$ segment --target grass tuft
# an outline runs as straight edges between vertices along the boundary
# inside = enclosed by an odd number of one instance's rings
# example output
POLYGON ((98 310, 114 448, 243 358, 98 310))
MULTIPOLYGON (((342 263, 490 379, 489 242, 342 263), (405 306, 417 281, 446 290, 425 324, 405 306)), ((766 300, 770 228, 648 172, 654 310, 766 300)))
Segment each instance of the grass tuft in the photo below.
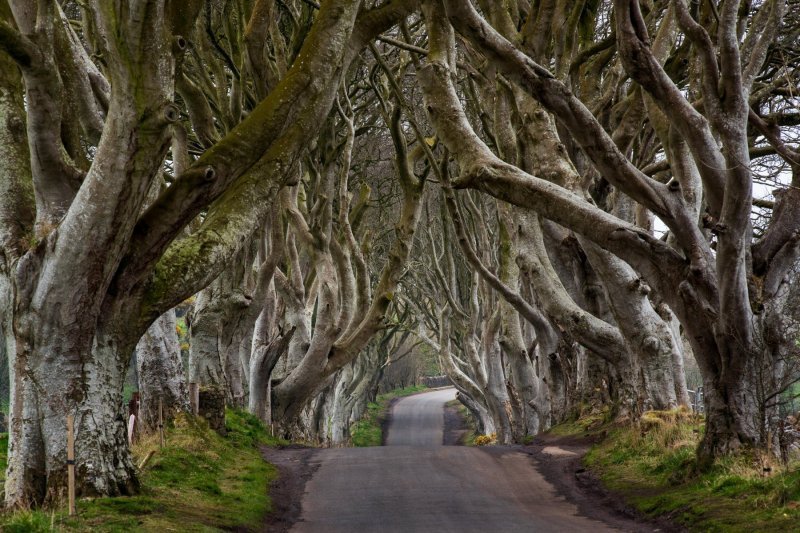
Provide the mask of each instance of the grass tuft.
POLYGON ((8 522, 2 523, 2 531, 9 533, 44 533, 52 531, 50 517, 46 514, 42 512, 22 511, 14 514, 8 522))

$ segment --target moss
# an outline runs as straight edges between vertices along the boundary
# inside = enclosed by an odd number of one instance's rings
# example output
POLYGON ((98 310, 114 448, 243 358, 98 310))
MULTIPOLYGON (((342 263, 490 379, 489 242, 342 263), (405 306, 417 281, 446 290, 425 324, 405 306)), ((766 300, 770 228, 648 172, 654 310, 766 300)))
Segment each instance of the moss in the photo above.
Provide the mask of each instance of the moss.
MULTIPOLYGON (((698 472, 694 454, 702 434, 703 420, 684 410, 647 412, 638 425, 616 426, 610 424, 600 427, 608 435, 590 450, 584 459, 585 465, 598 475, 608 488, 620 494, 633 506, 648 516, 665 516, 693 530, 710 531, 794 531, 800 521, 800 463, 797 459, 785 467, 772 466, 767 472, 764 467, 769 461, 751 454, 731 457, 721 460, 708 472, 698 472)), ((579 419, 554 428, 556 435, 585 436, 587 429, 597 422, 579 419)))
POLYGON ((267 485, 276 475, 276 470, 262 459, 259 448, 263 444, 278 444, 255 417, 243 412, 228 411, 226 418, 228 433, 224 438, 209 429, 204 420, 184 415, 179 416, 166 435, 167 446, 160 450, 156 436, 146 438, 134 446, 133 453, 138 462, 154 451, 153 456, 141 473, 142 493, 138 496, 79 500, 78 517, 69 518, 62 509, 0 515, 0 528, 4 531, 49 531, 52 527, 59 530, 119 532, 136 531, 209 531, 258 529, 270 506, 267 485))

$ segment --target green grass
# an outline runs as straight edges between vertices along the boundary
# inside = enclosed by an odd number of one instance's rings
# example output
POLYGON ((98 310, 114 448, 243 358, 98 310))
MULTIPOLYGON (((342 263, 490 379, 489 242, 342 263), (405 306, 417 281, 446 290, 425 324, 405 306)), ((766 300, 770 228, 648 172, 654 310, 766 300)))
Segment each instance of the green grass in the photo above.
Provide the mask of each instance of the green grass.
POLYGON ((258 529, 270 506, 267 485, 276 475, 275 469, 263 460, 258 449, 259 444, 278 444, 254 416, 238 411, 228 411, 226 418, 228 435, 223 438, 209 428, 203 419, 181 415, 167 432, 167 446, 160 450, 156 436, 150 437, 135 445, 133 451, 137 462, 155 449, 154 454, 141 473, 142 491, 140 495, 129 497, 87 499, 77 502, 78 518, 69 518, 63 510, 48 510, 0 515, 0 530, 5 531, 87 531, 116 532, 139 531, 209 531, 258 529))
POLYGON ((558 426, 552 434, 585 436, 588 431, 598 435, 607 432, 606 438, 592 448, 584 459, 585 465, 598 476, 608 488, 622 495, 630 504, 648 516, 666 516, 692 530, 733 532, 746 531, 772 532, 795 531, 800 523, 800 464, 797 460, 786 467, 752 454, 729 458, 718 462, 710 471, 699 473, 696 468, 695 451, 703 429, 702 419, 684 411, 647 412, 638 426, 616 427, 612 424, 581 421, 558 426))
POLYGON ((7 465, 8 433, 0 433, 0 485, 4 482, 5 478, 5 473, 7 465))
POLYGON ((419 385, 394 390, 378 396, 375 402, 368 403, 367 411, 361 419, 350 427, 352 445, 357 447, 380 446, 382 443, 382 424, 388 416, 389 412, 389 407, 393 399, 414 394, 426 390, 427 386, 419 385))
POLYGON ((608 411, 603 411, 584 415, 576 419, 570 420, 555 426, 550 429, 547 433, 560 436, 588 436, 595 433, 603 427, 607 421, 608 411))

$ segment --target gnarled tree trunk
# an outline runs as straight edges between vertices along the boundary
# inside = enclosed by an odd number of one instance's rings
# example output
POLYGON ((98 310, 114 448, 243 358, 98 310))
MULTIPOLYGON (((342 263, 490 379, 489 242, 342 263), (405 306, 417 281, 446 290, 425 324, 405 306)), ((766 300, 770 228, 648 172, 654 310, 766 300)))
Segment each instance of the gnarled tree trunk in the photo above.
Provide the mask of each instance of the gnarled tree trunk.
POLYGON ((175 310, 170 310, 154 322, 136 345, 136 363, 140 397, 139 422, 145 431, 155 431, 158 427, 160 404, 164 421, 172 420, 177 413, 188 411, 189 403, 187 386, 176 327, 175 310))

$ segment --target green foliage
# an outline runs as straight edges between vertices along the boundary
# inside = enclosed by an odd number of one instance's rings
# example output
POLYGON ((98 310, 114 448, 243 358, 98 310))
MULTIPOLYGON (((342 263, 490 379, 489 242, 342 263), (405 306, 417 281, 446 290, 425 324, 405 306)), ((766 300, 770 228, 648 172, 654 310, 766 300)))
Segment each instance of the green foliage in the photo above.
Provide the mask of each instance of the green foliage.
POLYGON ((367 411, 362 419, 353 424, 350 429, 352 445, 358 447, 381 446, 383 435, 382 425, 386 420, 389 414, 389 410, 392 400, 424 391, 428 388, 423 385, 417 385, 394 390, 377 397, 375 402, 370 402, 367 406, 367 411))
POLYGON ((395 398, 399 398, 426 391, 427 387, 424 385, 414 385, 403 388, 394 390, 378 396, 377 399, 378 403, 383 402, 390 401, 395 398))
POLYGON ((599 475, 606 486, 619 493, 640 511, 650 516, 666 516, 694 530, 709 531, 792 531, 800 521, 800 464, 796 461, 787 467, 772 464, 769 458, 755 456, 751 453, 720 460, 711 471, 700 473, 696 468, 695 451, 702 434, 703 419, 683 410, 647 412, 638 425, 621 427, 582 419, 558 426, 551 433, 562 435, 585 436, 588 431, 596 435, 608 434, 604 439, 590 450, 584 460, 586 466, 599 475))
POLYGON ((189 329, 187 325, 185 316, 181 316, 176 319, 176 332, 179 340, 181 352, 185 352, 189 350, 189 329))
POLYGON ((436 376, 444 374, 440 362, 438 353, 429 346, 425 344, 421 344, 416 348, 423 362, 423 366, 422 371, 424 376, 436 376))
POLYGON ((270 507, 267 485, 276 475, 276 470, 262 459, 259 448, 263 444, 279 444, 254 416, 240 411, 227 411, 226 416, 227 437, 223 437, 209 429, 204 419, 180 415, 166 434, 166 447, 160 450, 157 436, 149 436, 133 447, 135 460, 140 461, 154 451, 153 456, 141 472, 142 492, 138 496, 82 500, 78 501, 78 517, 69 518, 63 510, 17 513, 0 517, 0 528, 4 531, 40 531, 61 530, 122 532, 133 531, 208 531, 257 529, 270 507))
POLYGON ((271 445, 286 444, 286 442, 271 436, 265 427, 256 416, 248 412, 240 410, 228 410, 226 414, 226 428, 228 431, 227 439, 236 446, 241 448, 256 447, 260 444, 267 444, 271 445))

